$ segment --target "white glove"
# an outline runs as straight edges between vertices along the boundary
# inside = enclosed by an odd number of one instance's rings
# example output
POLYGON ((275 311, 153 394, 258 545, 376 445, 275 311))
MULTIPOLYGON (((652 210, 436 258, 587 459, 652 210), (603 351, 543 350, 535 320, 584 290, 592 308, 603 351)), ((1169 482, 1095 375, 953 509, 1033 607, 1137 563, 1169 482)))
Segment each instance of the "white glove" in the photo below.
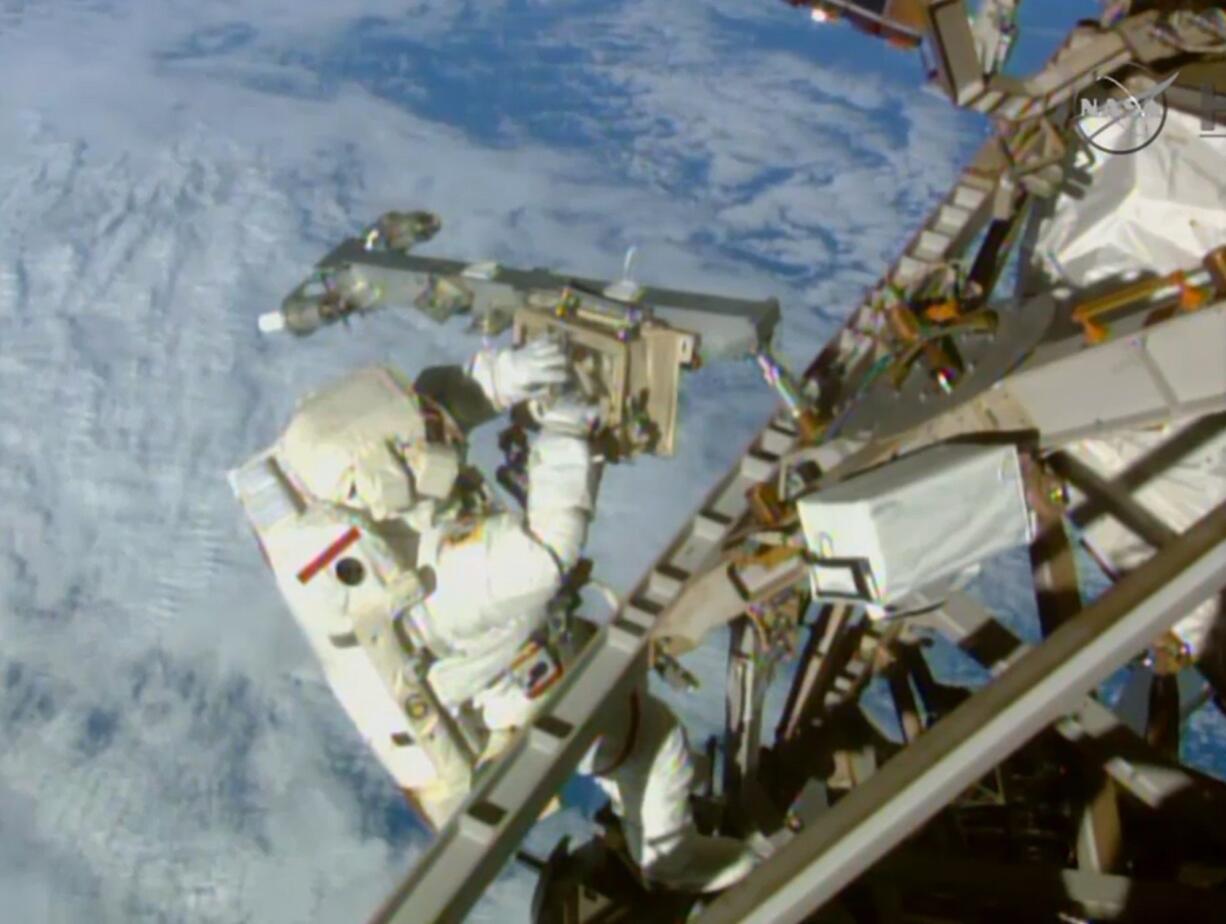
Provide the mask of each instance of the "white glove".
POLYGON ((495 351, 485 350, 475 356, 468 369, 469 374, 481 387, 496 409, 505 410, 519 402, 544 395, 551 386, 560 386, 568 381, 570 374, 568 357, 563 348, 557 341, 547 338, 538 338, 518 348, 508 348, 495 351))
POLYGON ((573 391, 560 395, 548 404, 536 404, 532 406, 533 413, 541 427, 545 431, 583 438, 589 438, 600 425, 601 418, 599 405, 588 401, 573 391))

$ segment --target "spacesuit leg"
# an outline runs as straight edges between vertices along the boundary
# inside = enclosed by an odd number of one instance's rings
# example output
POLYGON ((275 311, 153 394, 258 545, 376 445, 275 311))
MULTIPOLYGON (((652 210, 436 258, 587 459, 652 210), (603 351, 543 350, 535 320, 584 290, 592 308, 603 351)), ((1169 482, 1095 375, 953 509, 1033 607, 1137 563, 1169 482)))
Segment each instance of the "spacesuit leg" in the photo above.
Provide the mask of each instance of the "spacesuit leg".
POLYGON ((670 889, 688 892, 711 892, 725 889, 743 878, 753 867, 754 857, 745 845, 732 838, 701 835, 695 826, 689 799, 694 773, 692 758, 682 726, 667 705, 640 688, 625 711, 617 716, 585 762, 621 819, 629 852, 648 882, 670 889))

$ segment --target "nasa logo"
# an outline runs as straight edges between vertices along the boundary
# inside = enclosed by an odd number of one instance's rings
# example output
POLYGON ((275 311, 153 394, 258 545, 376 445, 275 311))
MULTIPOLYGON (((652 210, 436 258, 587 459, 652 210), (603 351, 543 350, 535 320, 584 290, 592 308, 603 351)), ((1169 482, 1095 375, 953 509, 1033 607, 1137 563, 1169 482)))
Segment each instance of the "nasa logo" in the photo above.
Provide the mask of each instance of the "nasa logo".
POLYGON ((1078 133, 1087 144, 1102 152, 1115 155, 1136 153, 1149 145, 1158 137, 1166 123, 1167 107, 1165 92, 1174 82, 1178 73, 1162 80, 1141 65, 1129 65, 1119 77, 1112 74, 1098 74, 1094 84, 1077 94, 1071 119, 1078 133), (1132 90, 1129 86, 1146 85, 1144 89, 1132 90))

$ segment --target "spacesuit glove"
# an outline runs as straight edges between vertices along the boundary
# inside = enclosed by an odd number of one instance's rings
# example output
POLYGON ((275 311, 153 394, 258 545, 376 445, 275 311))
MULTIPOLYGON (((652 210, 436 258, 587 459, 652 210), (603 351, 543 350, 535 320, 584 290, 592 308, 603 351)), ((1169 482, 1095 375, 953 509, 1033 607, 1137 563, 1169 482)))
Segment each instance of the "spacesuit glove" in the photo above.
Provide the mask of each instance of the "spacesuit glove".
POLYGON ((570 377, 569 360, 562 346, 555 339, 537 338, 520 347, 495 350, 485 350, 477 354, 469 364, 468 373, 481 387, 492 404, 499 410, 505 410, 521 401, 544 396, 551 387, 564 385, 570 377))
POLYGON ((589 402, 574 392, 568 392, 559 396, 549 403, 533 407, 534 415, 544 432, 564 435, 583 439, 587 439, 598 429, 601 421, 599 404, 589 402))

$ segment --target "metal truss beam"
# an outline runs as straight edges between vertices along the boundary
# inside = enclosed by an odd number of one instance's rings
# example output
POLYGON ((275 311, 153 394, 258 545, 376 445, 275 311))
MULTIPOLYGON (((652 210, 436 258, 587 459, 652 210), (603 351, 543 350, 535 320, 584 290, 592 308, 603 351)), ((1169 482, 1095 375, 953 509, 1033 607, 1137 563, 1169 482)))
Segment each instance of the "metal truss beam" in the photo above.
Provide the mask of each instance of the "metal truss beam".
POLYGON ((904 750, 864 784, 856 788, 739 885, 720 898, 697 919, 702 924, 794 924, 831 899, 978 778, 1075 705, 1083 695, 1199 601, 1226 583, 1226 507, 1224 503, 1118 584, 904 750))
POLYGON ((1041 346, 1018 371, 1003 381, 999 390, 1019 406, 1039 434, 1042 447, 1055 449, 1074 440, 1129 427, 1144 426, 1221 411, 1226 404, 1226 353, 1219 347, 1226 335, 1226 303, 1219 302, 1192 313, 1184 314, 1093 346, 1074 338, 1041 346))
POLYGON ((1153 882, 1114 875, 1025 864, 1010 864, 973 860, 936 858, 915 852, 906 852, 883 863, 873 874, 900 892, 904 903, 908 893, 941 891, 956 895, 960 910, 987 906, 1015 910, 1021 902, 1034 918, 1055 920, 1060 913, 1080 915, 1093 920, 1166 921, 1212 921, 1221 915, 1221 895, 1208 889, 1164 882, 1153 882))
POLYGON ((1112 516, 1135 535, 1154 548, 1161 548, 1175 538, 1176 532, 1154 514, 1137 501, 1133 495, 1116 481, 1106 479, 1083 462, 1068 453, 1061 452, 1053 455, 1048 461, 1053 470, 1085 494, 1095 508, 1103 510, 1112 516))
MULTIPOLYGON (((398 252, 367 250, 360 239, 348 238, 318 263, 318 269, 360 267, 364 277, 383 293, 382 302, 410 305, 433 278, 460 278, 475 296, 471 311, 479 315, 495 308, 519 307, 526 293, 573 287, 596 293, 604 292, 610 281, 562 274, 545 269, 522 270, 398 252)), ((652 307, 661 318, 684 329, 696 331, 717 344, 735 344, 747 353, 758 344, 769 344, 782 314, 777 299, 754 300, 654 287, 642 287, 641 302, 652 307)))
MULTIPOLYGON (((1226 300, 1218 300, 1194 312, 1181 314, 1146 328, 1144 310, 1120 319, 1111 340, 1090 344, 1083 335, 1060 336, 1041 342, 1013 373, 996 364, 1007 357, 997 353, 988 358, 950 395, 921 402, 916 389, 899 393, 883 382, 868 391, 847 419, 846 430, 863 429, 870 420, 879 432, 888 427, 893 431, 844 456, 828 476, 846 477, 891 458, 959 437, 1013 432, 1035 434, 1040 450, 1057 450, 1079 439, 1203 416, 1215 422, 1226 405, 1226 313, 1226 300)), ((1039 295, 1008 315, 1020 318, 1055 309, 1050 295, 1039 295)), ((1117 476, 1116 483, 1127 487, 1127 479, 1117 476)))
MULTIPOLYGON (((1226 429, 1226 413, 1217 412, 1199 418, 1141 456, 1111 478, 1110 483, 1115 489, 1132 495, 1180 462, 1201 449, 1226 429)), ((1105 505, 1106 497, 1087 494, 1086 499, 1068 511, 1068 517, 1079 529, 1086 530, 1098 519, 1113 512, 1105 505)))
POLYGON ((1038 529, 1037 534, 1029 549, 1035 596, 1040 625, 1044 635, 1048 635, 1079 611, 1083 604, 1079 577, 1071 542, 1059 509, 1043 500, 1043 477, 1032 467, 1027 478, 1027 486, 1038 529))
MULTIPOLYGON (((1184 820, 1226 846, 1226 785, 1166 759, 1123 721, 1120 716, 1090 695, 1053 726, 1057 733, 1089 754, 1121 789, 1150 809, 1170 809, 1179 813, 1184 820)), ((956 593, 940 609, 922 617, 923 622, 939 630, 996 676, 1032 649, 971 598, 956 593)))
POLYGON ((744 830, 746 817, 758 795, 759 764, 762 714, 766 692, 773 674, 773 667, 759 635, 745 618, 732 626, 726 684, 726 714, 724 791, 728 801, 723 823, 735 830, 744 830))
MULTIPOLYGON (((940 82, 955 105, 969 107, 1006 122, 1022 122, 1039 117, 1074 99, 1077 93, 1094 83, 1100 74, 1110 74, 1132 61, 1148 63, 1175 56, 1179 49, 1154 35, 1159 16, 1157 10, 1131 16, 1112 29, 1083 35, 1083 41, 1075 45, 1068 40, 1041 71, 1024 81, 994 73, 986 81, 967 16, 965 0, 933 0, 926 6, 927 30, 934 51, 940 82)), ((1197 26, 1184 26, 1189 35, 1200 33, 1197 26)))
POLYGON ((822 714, 823 702, 836 676, 838 658, 834 653, 836 644, 851 636, 843 631, 850 625, 856 610, 852 606, 840 604, 824 604, 821 616, 810 629, 810 635, 800 662, 801 666, 791 686, 776 733, 777 741, 783 743, 791 742, 801 733, 802 729, 822 714))
POLYGON ((444 924, 461 921, 505 864, 554 793, 559 790, 600 731, 599 715, 621 694, 627 694, 643 670, 644 645, 651 617, 633 609, 596 634, 544 713, 523 730, 509 750, 474 789, 399 886, 372 918, 372 924, 444 924))

